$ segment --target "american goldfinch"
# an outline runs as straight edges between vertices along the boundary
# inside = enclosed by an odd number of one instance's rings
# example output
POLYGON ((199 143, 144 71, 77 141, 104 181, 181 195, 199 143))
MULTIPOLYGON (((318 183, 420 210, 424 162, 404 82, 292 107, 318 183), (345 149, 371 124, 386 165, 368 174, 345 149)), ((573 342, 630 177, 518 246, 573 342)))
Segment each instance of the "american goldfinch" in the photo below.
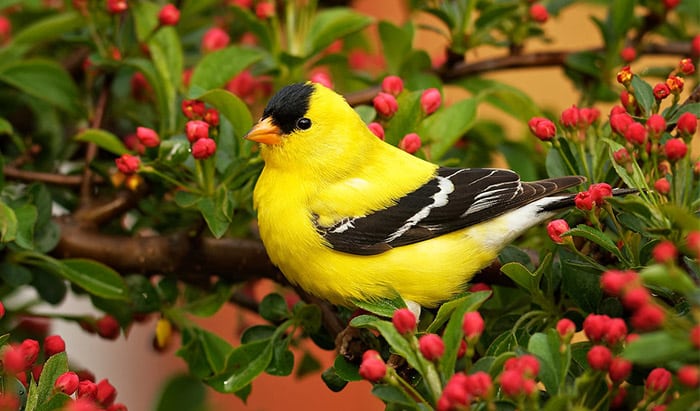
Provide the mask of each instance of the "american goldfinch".
POLYGON ((254 204, 257 210, 260 235, 272 262, 277 265, 288 279, 308 292, 339 305, 352 305, 353 300, 374 300, 398 295, 429 308, 464 290, 469 278, 496 258, 501 249, 527 229, 553 216, 559 209, 573 205, 573 195, 555 194, 586 181, 584 177, 572 176, 523 183, 515 172, 501 169, 441 167, 413 156, 377 138, 341 96, 319 84, 307 82, 284 87, 270 100, 260 120, 245 137, 259 143, 265 165, 254 189, 254 204))

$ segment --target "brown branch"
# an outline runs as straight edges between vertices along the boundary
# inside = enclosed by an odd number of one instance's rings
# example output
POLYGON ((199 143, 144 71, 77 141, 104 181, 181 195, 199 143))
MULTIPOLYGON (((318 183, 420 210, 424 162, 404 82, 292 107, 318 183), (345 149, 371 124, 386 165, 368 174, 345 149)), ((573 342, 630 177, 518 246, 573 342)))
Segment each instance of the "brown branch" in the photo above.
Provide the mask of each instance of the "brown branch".
MULTIPOLYGON (((4 166, 2 171, 6 178, 15 179, 25 181, 40 182, 59 185, 72 186, 80 186, 83 180, 83 176, 75 175, 65 175, 50 173, 23 170, 10 166, 4 166)), ((94 183, 102 183, 104 180, 99 175, 94 175, 92 178, 94 183)))
MULTIPOLYGON (((597 53, 603 51, 602 47, 576 51, 560 50, 513 55, 491 58, 474 62, 459 62, 446 69, 437 69, 433 72, 440 77, 443 81, 448 82, 483 73, 522 68, 533 68, 565 65, 566 61, 571 55, 583 52, 590 52, 597 53)), ((641 50, 641 54, 652 55, 690 55, 692 46, 687 42, 662 44, 650 43, 641 50)), ((355 92, 349 93, 345 96, 349 104, 354 106, 369 103, 380 90, 379 85, 355 92)))
MULTIPOLYGON (((84 205, 89 203, 92 196, 92 180, 93 172, 90 167, 90 165, 98 153, 98 148, 96 144, 91 142, 87 146, 85 157, 85 167, 83 173, 83 178, 81 183, 80 194, 81 203, 84 205)), ((106 107, 112 82, 113 76, 107 75, 101 88, 90 125, 93 128, 100 128, 106 107)))

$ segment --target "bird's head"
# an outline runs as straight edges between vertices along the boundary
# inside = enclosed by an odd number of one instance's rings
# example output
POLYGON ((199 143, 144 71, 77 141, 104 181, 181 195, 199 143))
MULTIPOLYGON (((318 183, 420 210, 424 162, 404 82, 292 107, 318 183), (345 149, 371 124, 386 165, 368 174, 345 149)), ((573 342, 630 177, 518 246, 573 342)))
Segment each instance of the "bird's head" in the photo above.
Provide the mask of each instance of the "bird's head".
POLYGON ((362 151, 377 140, 357 114, 339 94, 319 84, 308 82, 293 84, 285 87, 272 97, 265 109, 260 120, 244 138, 261 144, 261 153, 267 166, 308 170, 313 173, 322 173, 331 168, 340 161, 361 161, 362 151))

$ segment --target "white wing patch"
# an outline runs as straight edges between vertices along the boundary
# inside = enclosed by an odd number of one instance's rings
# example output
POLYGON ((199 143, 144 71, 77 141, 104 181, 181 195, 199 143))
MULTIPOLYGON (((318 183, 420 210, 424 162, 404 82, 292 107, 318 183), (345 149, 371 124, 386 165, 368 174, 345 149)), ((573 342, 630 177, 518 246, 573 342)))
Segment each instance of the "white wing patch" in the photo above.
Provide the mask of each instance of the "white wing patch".
POLYGON ((523 187, 519 180, 515 182, 511 181, 489 185, 485 190, 474 197, 475 201, 470 206, 460 217, 464 217, 468 215, 485 209, 491 207, 497 203, 512 200, 523 192, 523 187), (501 194, 504 192, 508 192, 513 191, 510 198, 505 201, 501 194), (517 184, 517 188, 513 190, 512 189, 513 184, 517 184))

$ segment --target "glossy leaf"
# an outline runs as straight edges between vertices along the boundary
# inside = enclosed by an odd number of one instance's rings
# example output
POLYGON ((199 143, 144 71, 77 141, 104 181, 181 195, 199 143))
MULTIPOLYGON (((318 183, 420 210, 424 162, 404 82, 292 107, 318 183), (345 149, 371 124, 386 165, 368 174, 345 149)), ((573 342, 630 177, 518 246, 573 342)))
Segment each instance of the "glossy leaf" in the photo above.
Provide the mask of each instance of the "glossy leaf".
POLYGON ((580 224, 563 234, 563 236, 568 236, 581 237, 587 239, 600 246, 614 255, 621 261, 625 261, 624 257, 617 246, 609 236, 597 229, 586 225, 580 224))
POLYGON ((118 156, 129 152, 129 151, 121 140, 114 134, 106 130, 89 128, 80 132, 80 133, 75 136, 76 141, 95 143, 99 147, 112 153, 118 156))
POLYGON ((220 374, 208 380, 207 383, 217 391, 227 393, 233 393, 247 386, 251 381, 265 370, 271 361, 273 353, 273 343, 269 340, 263 340, 239 346, 232 352, 227 361, 225 370, 220 374))
POLYGON ((20 31, 13 35, 13 45, 24 45, 31 46, 46 41, 50 41, 63 34, 74 29, 81 27, 84 23, 82 16, 78 13, 74 11, 66 11, 52 15, 39 19, 26 26, 20 31))
POLYGON ((360 308, 380 316, 391 318, 396 310, 402 308, 406 308, 406 302, 397 294, 391 299, 382 299, 374 301, 362 300, 354 300, 353 304, 360 308))
POLYGON ((675 360, 685 360, 687 356, 691 355, 690 345, 690 341, 687 337, 683 338, 679 338, 665 331, 657 331, 648 333, 642 334, 627 346, 622 355, 627 359, 635 363, 649 366, 675 360))
POLYGON ((192 98, 203 101, 211 105, 218 110, 221 114, 227 118, 233 127, 236 138, 241 138, 249 131, 253 124, 252 116, 246 104, 238 97, 227 90, 219 89, 215 89, 200 94, 196 93, 190 95, 192 98))
POLYGON ((188 375, 177 375, 172 377, 165 383, 158 400, 155 411, 169 411, 173 410, 186 411, 203 411, 205 407, 206 392, 205 387, 200 380, 188 375))
POLYGON ((318 13, 312 23, 308 33, 304 40, 305 44, 305 57, 319 52, 327 47, 335 40, 361 30, 372 23, 372 18, 348 8, 333 8, 331 9, 323 10, 318 13))
POLYGON ((194 68, 190 82, 190 88, 193 90, 210 90, 222 86, 236 75, 249 66, 262 58, 263 54, 257 50, 235 46, 230 46, 223 49, 212 52, 204 56, 194 68))
POLYGON ((126 300, 128 297, 126 285, 122 277, 115 271, 102 263, 96 261, 84 259, 65 259, 60 261, 55 260, 52 264, 55 271, 64 278, 79 286, 94 295, 107 299, 122 300, 126 300))
POLYGON ((437 161, 442 158, 445 154, 471 127, 474 123, 476 119, 477 99, 465 99, 436 112, 424 120, 420 125, 418 132, 420 136, 430 142, 430 147, 431 157, 437 161))

